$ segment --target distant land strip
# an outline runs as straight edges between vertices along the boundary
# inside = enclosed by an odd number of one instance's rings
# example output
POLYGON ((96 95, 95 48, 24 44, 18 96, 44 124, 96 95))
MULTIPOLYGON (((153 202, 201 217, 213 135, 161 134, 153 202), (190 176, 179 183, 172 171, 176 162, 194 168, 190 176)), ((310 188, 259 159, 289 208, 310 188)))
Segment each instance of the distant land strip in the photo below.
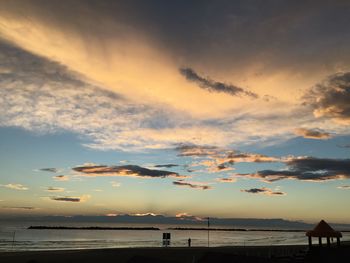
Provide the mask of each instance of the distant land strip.
MULTIPOLYGON (((252 229, 234 228, 209 228, 210 231, 253 231, 272 232, 305 232, 308 230, 303 230, 281 229, 252 229)), ((188 228, 177 227, 173 228, 168 228, 168 230, 190 230, 197 231, 195 230, 204 231, 208 231, 208 228, 188 228)), ((339 231, 342 232, 350 232, 350 230, 342 230, 344 231, 339 231)))
POLYGON ((29 226, 28 229, 34 229, 43 230, 47 229, 62 230, 160 230, 159 228, 153 227, 74 227, 56 226, 29 226))
POLYGON ((209 231, 207 230, 214 231, 253 231, 278 232, 304 232, 307 230, 293 230, 275 229, 252 229, 234 228, 195 228, 185 228, 178 227, 174 228, 167 228, 170 230, 191 230, 197 231, 195 230, 204 231, 209 231))

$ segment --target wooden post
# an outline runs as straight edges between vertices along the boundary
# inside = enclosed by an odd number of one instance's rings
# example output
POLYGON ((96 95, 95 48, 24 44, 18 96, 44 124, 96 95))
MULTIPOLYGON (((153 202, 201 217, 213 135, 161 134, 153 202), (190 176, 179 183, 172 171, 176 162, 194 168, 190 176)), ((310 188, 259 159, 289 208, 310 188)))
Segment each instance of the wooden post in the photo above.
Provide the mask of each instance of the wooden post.
POLYGON ((322 237, 319 237, 319 246, 322 247, 322 237))
POLYGON ((341 238, 337 237, 337 247, 340 247, 340 239, 341 238))
POLYGON ((311 248, 312 246, 312 238, 310 235, 308 238, 309 247, 311 248))
POLYGON ((330 237, 327 237, 327 247, 330 247, 331 243, 330 245, 330 237))

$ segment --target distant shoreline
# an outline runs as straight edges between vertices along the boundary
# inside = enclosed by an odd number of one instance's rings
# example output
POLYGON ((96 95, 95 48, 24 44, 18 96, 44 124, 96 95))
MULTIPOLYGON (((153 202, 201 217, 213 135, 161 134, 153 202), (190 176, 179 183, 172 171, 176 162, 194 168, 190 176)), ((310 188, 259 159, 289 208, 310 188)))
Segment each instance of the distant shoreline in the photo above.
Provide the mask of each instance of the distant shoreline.
POLYGON ((54 230, 156 230, 156 231, 161 229, 154 227, 75 227, 57 226, 29 226, 28 229, 43 230, 49 229, 54 230))
MULTIPOLYGON (((144 230, 155 231, 166 230, 189 231, 208 231, 208 228, 197 228, 175 227, 171 228, 161 229, 157 227, 99 227, 95 226, 83 227, 58 226, 42 226, 30 226, 26 229, 43 230, 144 230)), ((249 231, 254 232, 260 231, 263 232, 304 232, 307 230, 275 229, 254 229, 234 228, 209 228, 209 231, 216 231, 249 232, 249 231)), ((341 231, 344 232, 350 232, 350 231, 341 231)))

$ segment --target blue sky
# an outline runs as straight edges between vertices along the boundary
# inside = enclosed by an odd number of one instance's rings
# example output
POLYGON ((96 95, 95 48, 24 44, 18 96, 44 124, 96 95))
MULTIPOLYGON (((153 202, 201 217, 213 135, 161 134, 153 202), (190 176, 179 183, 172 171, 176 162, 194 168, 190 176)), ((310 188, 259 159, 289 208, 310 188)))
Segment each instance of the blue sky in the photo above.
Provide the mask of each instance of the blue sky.
POLYGON ((350 107, 350 34, 346 26, 349 22, 350 4, 346 1, 321 1, 317 2, 273 1, 178 1, 174 3, 159 1, 71 1, 59 2, 34 0, 0 2, 0 215, 73 215, 138 214, 151 213, 169 215, 185 214, 198 216, 268 218, 281 218, 314 221, 323 218, 335 222, 350 223, 350 212, 345 209, 350 193, 350 107))

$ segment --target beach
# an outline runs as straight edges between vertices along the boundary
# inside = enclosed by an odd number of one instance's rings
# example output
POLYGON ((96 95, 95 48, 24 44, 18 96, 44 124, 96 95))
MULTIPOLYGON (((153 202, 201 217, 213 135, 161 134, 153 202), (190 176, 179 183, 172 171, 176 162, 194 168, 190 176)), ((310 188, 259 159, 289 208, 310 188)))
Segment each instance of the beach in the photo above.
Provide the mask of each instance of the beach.
POLYGON ((7 252, 0 252, 0 258, 1 263, 13 262, 14 263, 40 263, 51 262, 55 263, 70 262, 82 262, 87 263, 98 262, 139 263, 143 262, 162 263, 180 263, 238 262, 322 262, 346 262, 350 255, 350 242, 343 242, 340 248, 334 247, 328 248, 315 246, 311 249, 304 245, 266 246, 255 246, 245 247, 241 246, 231 247, 179 247, 157 248, 125 248, 103 249, 67 250, 43 251, 7 252))
MULTIPOLYGON (((182 263, 202 262, 203 258, 213 255, 216 259, 218 256, 231 258, 229 257, 239 256, 241 260, 247 256, 251 258, 260 258, 263 260, 269 260, 273 257, 289 257, 306 250, 307 246, 275 246, 273 247, 267 246, 253 247, 215 247, 211 248, 203 247, 196 247, 190 248, 186 247, 168 248, 128 248, 106 249, 67 250, 53 251, 39 251, 17 252, 6 252, 0 253, 0 258, 2 263, 9 262, 77 262, 118 262, 122 263, 127 262, 184 262, 182 263)), ((216 261, 207 261, 211 263, 216 261)))

